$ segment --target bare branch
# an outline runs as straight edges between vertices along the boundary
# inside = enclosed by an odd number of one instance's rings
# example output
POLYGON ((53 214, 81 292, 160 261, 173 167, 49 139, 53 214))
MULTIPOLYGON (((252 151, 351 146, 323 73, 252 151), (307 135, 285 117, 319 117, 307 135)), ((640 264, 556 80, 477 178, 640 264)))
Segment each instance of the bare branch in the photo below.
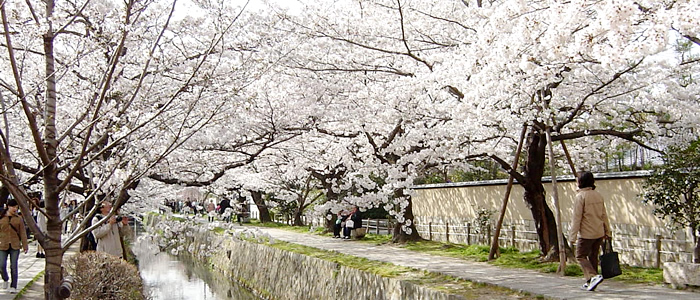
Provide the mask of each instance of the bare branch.
POLYGON ((631 131, 625 132, 613 130, 590 130, 574 132, 570 133, 553 135, 552 137, 552 141, 562 141, 575 139, 587 136, 612 136, 624 139, 635 143, 644 148, 661 153, 664 151, 654 148, 635 138, 644 132, 640 129, 631 131))
POLYGON ((640 59, 639 61, 630 66, 625 69, 614 74, 612 78, 598 86, 583 97, 576 108, 561 122, 556 125, 553 129, 554 132, 558 132, 566 125, 573 121, 578 114, 584 106, 587 99, 598 93, 602 90, 616 81, 623 75, 633 70, 642 63, 644 59, 640 59))
POLYGON ((433 70, 433 66, 431 64, 412 53, 412 52, 407 40, 405 30, 405 24, 404 20, 403 9, 401 5, 401 1, 397 0, 398 7, 398 11, 400 16, 401 34, 401 38, 407 52, 407 53, 403 55, 407 55, 417 61, 422 63, 428 67, 431 71, 433 70))

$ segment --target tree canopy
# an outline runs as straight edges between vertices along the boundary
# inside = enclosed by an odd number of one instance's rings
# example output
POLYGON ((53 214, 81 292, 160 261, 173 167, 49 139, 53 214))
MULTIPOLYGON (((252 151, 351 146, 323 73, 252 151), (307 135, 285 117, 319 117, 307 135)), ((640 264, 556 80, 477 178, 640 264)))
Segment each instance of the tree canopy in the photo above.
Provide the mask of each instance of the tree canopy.
MULTIPOLYGON (((593 170, 605 160, 607 150, 628 142, 653 150, 696 139, 700 105, 697 78, 700 61, 692 54, 700 43, 699 6, 693 1, 501 1, 387 0, 305 1, 299 9, 288 10, 272 4, 252 6, 253 1, 141 0, 115 1, 8 1, 2 3, 3 34, 0 81, 3 120, 0 181, 27 213, 29 192, 43 191, 49 225, 46 236, 28 219, 53 264, 47 264, 47 287, 58 283, 61 252, 90 230, 89 225, 62 241, 58 207, 63 198, 83 198, 88 213, 94 200, 111 199, 128 211, 152 210, 187 187, 199 187, 217 195, 236 193, 264 201, 263 192, 319 215, 353 205, 365 208, 382 207, 398 220, 396 236, 416 239, 411 208, 412 184, 434 171, 479 169, 488 158, 527 189, 525 198, 537 219, 543 254, 558 247, 551 237, 554 224, 540 179, 545 172, 544 132, 551 131, 553 141, 566 144, 576 166, 593 170), (528 129, 523 158, 512 157, 524 125, 528 129), (524 159, 522 170, 510 169, 513 159, 524 159), (677 40, 686 45, 683 51, 676 51, 677 40)), ((562 147, 554 149, 557 167, 568 168, 562 147)))

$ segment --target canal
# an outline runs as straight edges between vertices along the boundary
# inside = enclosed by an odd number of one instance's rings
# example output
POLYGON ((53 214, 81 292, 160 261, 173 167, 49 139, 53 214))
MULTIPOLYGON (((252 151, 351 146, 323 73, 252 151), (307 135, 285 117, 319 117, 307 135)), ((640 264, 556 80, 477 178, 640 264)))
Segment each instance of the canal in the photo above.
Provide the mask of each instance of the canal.
POLYGON ((154 300, 221 300, 225 299, 256 300, 260 299, 238 283, 228 280, 222 275, 194 262, 186 255, 174 256, 158 250, 158 246, 153 244, 148 238, 139 238, 133 246, 133 250, 139 261, 139 270, 144 283, 147 294, 154 300))

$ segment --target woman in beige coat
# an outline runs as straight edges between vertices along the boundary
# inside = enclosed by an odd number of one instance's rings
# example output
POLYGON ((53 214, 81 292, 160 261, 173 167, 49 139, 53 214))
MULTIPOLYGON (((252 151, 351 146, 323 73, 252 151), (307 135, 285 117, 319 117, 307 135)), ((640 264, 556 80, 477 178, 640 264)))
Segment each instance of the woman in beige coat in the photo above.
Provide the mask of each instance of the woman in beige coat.
POLYGON ((611 237, 611 231, 603 197, 595 189, 593 173, 585 171, 578 174, 577 182, 579 187, 575 199, 574 210, 572 218, 572 225, 569 236, 570 241, 576 241, 576 257, 583 270, 586 282, 581 288, 592 292, 603 281, 603 277, 597 273, 598 259, 599 252, 604 239, 611 237))

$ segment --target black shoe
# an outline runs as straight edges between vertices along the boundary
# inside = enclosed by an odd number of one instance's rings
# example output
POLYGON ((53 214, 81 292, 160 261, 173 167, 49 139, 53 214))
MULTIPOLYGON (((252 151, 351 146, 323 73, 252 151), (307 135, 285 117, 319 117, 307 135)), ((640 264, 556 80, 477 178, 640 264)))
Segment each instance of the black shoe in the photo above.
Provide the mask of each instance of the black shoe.
POLYGON ((41 258, 41 255, 38 251, 36 254, 36 258, 41 258))
POLYGON ((46 257, 45 253, 41 253, 40 256, 40 258, 46 258, 46 257))

